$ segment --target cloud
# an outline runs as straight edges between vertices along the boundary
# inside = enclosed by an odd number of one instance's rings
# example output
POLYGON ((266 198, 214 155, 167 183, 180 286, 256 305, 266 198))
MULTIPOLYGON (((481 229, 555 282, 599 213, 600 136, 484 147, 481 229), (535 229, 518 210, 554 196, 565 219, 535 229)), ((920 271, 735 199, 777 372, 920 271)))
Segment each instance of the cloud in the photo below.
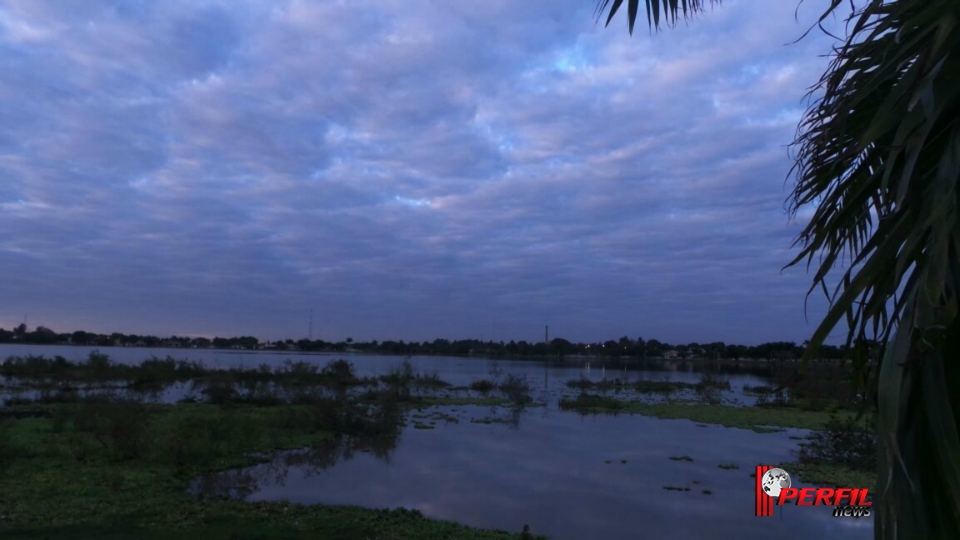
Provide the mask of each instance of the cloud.
MULTIPOLYGON (((532 339, 547 322, 567 339, 592 340, 627 334, 677 341, 805 339, 813 326, 804 322, 803 303, 810 276, 799 269, 781 273, 801 223, 789 223, 781 205, 789 192, 787 151, 807 92, 825 66, 830 41, 817 34, 788 46, 814 19, 807 9, 794 21, 794 6, 733 1, 672 30, 630 38, 620 24, 597 25, 581 1, 565 0, 546 7, 514 2, 186 2, 85 2, 75 5, 25 0, 6 2, 0 11, 0 170, 0 269, 1 325, 13 325, 29 312, 31 319, 55 328, 186 334, 209 333, 296 337, 309 310, 316 309, 327 338, 426 339, 485 335, 500 339, 532 339)), ((813 301, 813 321, 823 302, 813 301)))

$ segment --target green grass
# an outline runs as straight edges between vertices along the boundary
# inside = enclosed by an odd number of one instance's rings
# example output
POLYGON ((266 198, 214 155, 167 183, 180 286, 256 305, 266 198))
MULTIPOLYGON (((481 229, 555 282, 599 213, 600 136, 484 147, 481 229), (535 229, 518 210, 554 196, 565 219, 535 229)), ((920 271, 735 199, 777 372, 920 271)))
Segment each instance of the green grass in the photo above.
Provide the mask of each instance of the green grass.
POLYGON ((0 437, 0 538, 86 539, 90 538, 129 539, 192 538, 219 539, 313 538, 336 539, 496 539, 521 538, 503 532, 475 530, 454 523, 430 520, 416 512, 277 503, 251 503, 202 499, 187 493, 188 482, 197 474, 262 462, 273 451, 307 446, 332 439, 332 431, 319 428, 328 414, 310 406, 287 405, 264 407, 199 404, 158 405, 140 409, 122 404, 108 404, 112 409, 89 407, 85 404, 44 405, 54 414, 48 418, 29 418, 3 422, 0 437), (123 436, 143 441, 133 457, 125 456, 123 436), (142 425, 142 431, 130 426, 142 425))
POLYGON ((779 467, 796 476, 802 481, 816 486, 831 487, 843 487, 866 488, 875 493, 877 482, 876 474, 871 471, 860 471, 837 465, 821 463, 806 463, 793 462, 780 464, 779 467))
POLYGON ((442 396, 413 397, 410 406, 464 406, 468 405, 487 406, 504 406, 510 403, 508 399, 497 397, 464 397, 442 396))
POLYGON ((788 407, 743 407, 721 406, 695 402, 651 403, 638 400, 622 400, 611 397, 582 394, 575 399, 563 398, 559 404, 562 409, 575 411, 586 414, 623 413, 637 414, 656 417, 662 419, 685 419, 697 422, 752 430, 763 433, 785 428, 822 429, 830 419, 831 414, 825 411, 809 411, 788 407))

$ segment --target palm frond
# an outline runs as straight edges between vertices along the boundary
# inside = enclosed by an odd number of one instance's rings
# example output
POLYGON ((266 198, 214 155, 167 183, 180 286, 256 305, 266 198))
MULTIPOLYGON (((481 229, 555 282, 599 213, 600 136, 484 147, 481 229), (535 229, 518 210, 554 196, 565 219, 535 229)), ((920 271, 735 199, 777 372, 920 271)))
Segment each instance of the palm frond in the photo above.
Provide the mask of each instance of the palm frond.
MULTIPOLYGON (((672 27, 680 18, 687 19, 707 8, 708 0, 644 0, 648 24, 651 29, 661 27, 661 22, 672 27)), ((605 25, 609 25, 614 16, 623 5, 624 0, 598 0, 596 15, 598 20, 606 13, 606 20, 605 25)), ((640 0, 627 0, 627 14, 629 31, 632 36, 639 9, 640 0)), ((722 0, 709 0, 709 4, 719 4, 722 0)))
POLYGON ((960 384, 960 319, 957 315, 960 290, 960 75, 960 3, 952 0, 871 0, 850 15, 848 36, 834 51, 832 62, 815 90, 823 95, 807 112, 798 130, 795 191, 789 204, 792 211, 815 204, 815 213, 796 241, 802 249, 790 265, 819 263, 810 292, 827 287, 827 279, 838 272, 841 277, 833 290, 830 309, 810 341, 803 362, 814 357, 827 335, 845 318, 848 325, 847 344, 872 337, 884 352, 877 381, 880 492, 876 538, 960 538, 960 402, 956 394, 960 384))

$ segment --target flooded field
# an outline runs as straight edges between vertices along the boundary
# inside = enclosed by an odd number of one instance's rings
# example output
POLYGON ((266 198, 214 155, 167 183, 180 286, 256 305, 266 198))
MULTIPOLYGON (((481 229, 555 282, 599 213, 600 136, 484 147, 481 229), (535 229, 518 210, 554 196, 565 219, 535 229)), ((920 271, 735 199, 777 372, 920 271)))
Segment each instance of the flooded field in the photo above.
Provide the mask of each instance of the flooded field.
MULTIPOLYGON (((404 413, 399 435, 383 441, 344 436, 304 449, 275 453, 265 463, 194 477, 188 490, 202 498, 412 509, 430 518, 453 521, 473 527, 519 532, 525 529, 557 540, 663 538, 807 538, 814 535, 872 538, 872 519, 833 518, 829 508, 781 507, 773 518, 754 517, 754 466, 790 461, 806 429, 783 429, 765 433, 696 422, 630 414, 606 415, 584 414, 559 408, 560 399, 579 395, 583 387, 651 403, 698 403, 713 406, 750 406, 757 396, 743 389, 770 382, 758 375, 719 373, 707 374, 673 368, 651 370, 614 361, 576 360, 567 362, 497 361, 475 358, 265 354, 234 354, 222 351, 152 351, 121 349, 107 351, 113 361, 132 364, 149 356, 170 356, 225 369, 241 367, 250 370, 265 363, 281 371, 297 361, 322 366, 341 356, 353 364, 358 381, 341 395, 359 398, 386 383, 405 362, 424 383, 410 390, 416 399, 404 413), (476 390, 477 380, 523 380, 530 392, 528 401, 491 400, 490 405, 477 405, 489 392, 476 390), (665 382, 672 381, 671 390, 638 391, 665 382)), ((81 384, 72 392, 101 393, 159 403, 197 402, 212 396, 208 387, 195 381, 176 381, 142 390, 119 384, 88 388, 81 384)), ((270 379, 261 387, 236 382, 238 396, 249 390, 295 402, 303 388, 270 379)), ((29 354, 61 355, 77 363, 92 351, 72 347, 36 348, 28 351, 0 350, 0 355, 29 354)), ((22 379, 6 378, 3 398, 36 399, 52 390, 28 387, 22 379)))

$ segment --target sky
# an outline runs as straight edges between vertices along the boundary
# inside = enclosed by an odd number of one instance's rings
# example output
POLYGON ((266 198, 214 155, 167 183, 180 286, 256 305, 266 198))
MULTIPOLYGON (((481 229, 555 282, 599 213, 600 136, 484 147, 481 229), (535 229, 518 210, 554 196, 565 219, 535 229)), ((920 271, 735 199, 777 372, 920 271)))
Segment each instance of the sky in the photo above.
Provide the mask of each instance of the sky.
POLYGON ((800 249, 793 242, 811 214, 806 208, 791 218, 783 206, 793 187, 789 147, 808 101, 803 98, 825 69, 832 40, 817 30, 795 43, 814 22, 827 2, 730 0, 689 22, 651 34, 644 21, 630 37, 622 14, 606 28, 595 21, 593 0, 401 0, 301 1, 223 0, 105 1, 0 0, 0 327, 44 325, 59 330, 210 336, 254 335, 264 339, 308 337, 312 310, 312 337, 328 340, 542 339, 544 329, 572 341, 596 341, 625 336, 673 342, 801 342, 811 335, 826 305, 820 292, 805 298, 813 276, 803 265, 783 270, 800 249))

